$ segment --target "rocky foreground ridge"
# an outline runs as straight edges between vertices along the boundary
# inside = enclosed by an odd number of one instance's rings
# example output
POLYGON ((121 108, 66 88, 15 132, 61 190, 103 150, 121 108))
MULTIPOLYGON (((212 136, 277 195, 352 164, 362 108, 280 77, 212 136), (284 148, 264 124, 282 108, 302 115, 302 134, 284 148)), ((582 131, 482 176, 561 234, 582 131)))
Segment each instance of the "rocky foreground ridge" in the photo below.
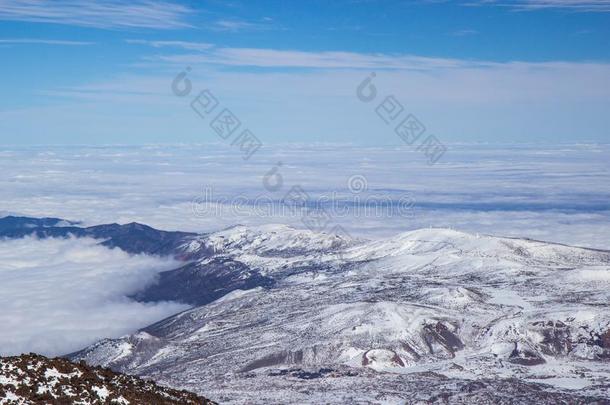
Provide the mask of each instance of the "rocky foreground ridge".
POLYGON ((210 405, 215 403, 192 393, 159 386, 153 382, 144 380, 137 377, 116 373, 107 368, 87 366, 84 362, 74 363, 62 358, 49 358, 34 354, 0 358, 0 405, 43 404, 62 405, 75 404, 86 405, 90 404, 137 405, 210 405))

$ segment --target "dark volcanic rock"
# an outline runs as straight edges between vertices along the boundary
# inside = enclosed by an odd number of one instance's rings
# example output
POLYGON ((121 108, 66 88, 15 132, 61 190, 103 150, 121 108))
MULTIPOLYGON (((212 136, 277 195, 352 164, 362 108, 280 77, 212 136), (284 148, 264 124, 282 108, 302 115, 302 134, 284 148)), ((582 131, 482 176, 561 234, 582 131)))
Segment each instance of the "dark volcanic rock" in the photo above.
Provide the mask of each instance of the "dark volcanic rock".
POLYGON ((576 393, 568 393, 548 391, 544 385, 528 383, 517 379, 488 379, 466 382, 460 382, 458 390, 442 388, 436 393, 425 399, 425 403, 437 404, 492 404, 496 405, 537 404, 553 405, 558 404, 609 404, 604 398, 587 396, 581 396, 576 393))
POLYGON ((9 405, 16 404, 49 404, 58 405, 78 403, 85 404, 130 404, 181 405, 211 405, 213 402, 189 392, 162 387, 151 381, 146 381, 136 377, 117 373, 105 368, 87 366, 83 361, 77 364, 61 358, 52 359, 33 354, 0 358, 0 403, 9 405))
POLYGON ((441 322, 437 322, 435 325, 426 325, 424 328, 424 337, 431 353, 435 352, 434 348, 438 344, 443 348, 453 357, 455 356, 455 352, 464 348, 464 346, 459 337, 454 334, 446 325, 441 322))
POLYGON ((135 295, 134 298, 140 301, 149 302, 173 300, 193 305, 203 305, 211 302, 237 289, 246 290, 261 286, 270 287, 274 283, 273 279, 264 276, 240 262, 226 258, 216 258, 203 263, 199 262, 189 264, 177 269, 160 273, 158 283, 135 295))
POLYGON ((521 344, 515 343, 515 347, 508 359, 510 363, 528 366, 540 365, 545 363, 545 360, 533 350, 527 347, 523 347, 521 344))
POLYGON ((548 321, 544 323, 543 322, 535 323, 534 325, 539 327, 539 330, 543 337, 540 347, 543 353, 547 355, 567 355, 572 349, 572 345, 570 331, 569 327, 564 323, 560 321, 552 322, 554 321, 548 321))

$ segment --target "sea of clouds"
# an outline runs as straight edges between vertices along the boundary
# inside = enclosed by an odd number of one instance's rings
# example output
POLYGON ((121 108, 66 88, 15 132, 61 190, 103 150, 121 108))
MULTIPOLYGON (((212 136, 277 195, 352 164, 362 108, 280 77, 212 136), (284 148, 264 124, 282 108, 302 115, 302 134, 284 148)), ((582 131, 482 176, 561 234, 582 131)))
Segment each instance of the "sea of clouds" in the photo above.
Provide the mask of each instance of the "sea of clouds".
POLYGON ((177 267, 175 261, 140 255, 130 255, 119 249, 110 249, 99 245, 99 241, 87 238, 75 239, 47 239, 41 240, 31 237, 21 239, 0 241, 0 337, 0 355, 13 355, 31 351, 47 355, 61 355, 73 352, 106 337, 118 337, 188 308, 184 305, 176 303, 139 303, 126 298, 132 293, 155 281, 156 275, 161 271, 177 267))
MULTIPOLYGON (((52 216, 82 222, 82 226, 106 223, 141 222, 160 229, 206 232, 237 224, 252 225, 282 223, 304 228, 302 213, 283 209, 282 200, 295 185, 330 212, 329 227, 340 225, 356 237, 381 238, 424 227, 446 227, 474 233, 523 237, 610 250, 610 145, 448 145, 448 151, 436 165, 429 165, 423 153, 407 146, 369 147, 337 144, 265 146, 246 162, 235 148, 220 142, 214 145, 14 147, 0 147, 0 186, 4 193, 0 202, 0 215, 52 216), (381 211, 367 210, 371 196, 385 203, 381 211), (414 203, 405 210, 394 210, 403 198, 414 203)), ((177 303, 142 304, 129 299, 129 295, 153 282, 158 272, 178 266, 169 259, 130 255, 118 249, 110 250, 89 239, 40 239, 30 238, 0 241, 0 355, 33 351, 50 355, 67 354, 103 338, 127 334, 187 308, 177 303)))
POLYGON ((589 144, 521 145, 449 144, 447 153, 434 165, 429 165, 422 152, 406 145, 381 147, 344 145, 304 145, 264 146, 246 162, 238 150, 227 143, 214 144, 86 147, 0 147, 0 185, 3 191, 0 212, 36 216, 53 216, 83 222, 87 224, 141 222, 161 229, 206 232, 237 224, 283 223, 303 228, 302 215, 279 210, 277 205, 293 186, 299 186, 315 201, 337 200, 350 209, 331 210, 331 225, 338 224, 356 236, 369 238, 388 237, 404 231, 427 227, 449 227, 464 231, 506 236, 525 237, 610 250, 610 145, 589 144), (403 215, 372 215, 358 208, 371 196, 395 203, 406 197, 414 201, 413 209, 403 215), (367 183, 359 193, 350 192, 349 181, 354 176, 362 176, 367 183), (263 181, 269 173, 281 175, 281 186, 266 187, 263 181), (210 198, 222 205, 232 205, 221 210, 214 210, 195 202, 210 198))

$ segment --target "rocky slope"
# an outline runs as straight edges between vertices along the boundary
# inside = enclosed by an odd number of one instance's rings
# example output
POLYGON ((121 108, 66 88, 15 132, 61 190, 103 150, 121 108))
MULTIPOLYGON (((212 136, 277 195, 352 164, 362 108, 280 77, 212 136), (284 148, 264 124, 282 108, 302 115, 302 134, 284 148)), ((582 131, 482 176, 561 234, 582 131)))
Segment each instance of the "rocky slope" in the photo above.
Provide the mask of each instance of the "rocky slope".
MULTIPOLYGON (((167 385, 203 392, 222 403, 311 402, 395 403, 445 400, 486 403, 607 403, 610 393, 610 253, 536 241, 482 236, 441 229, 418 230, 385 241, 346 241, 334 235, 315 234, 279 226, 250 229, 238 226, 215 234, 187 237, 174 253, 189 260, 189 270, 173 281, 177 289, 191 285, 187 299, 198 306, 121 339, 103 341, 75 354, 73 358, 152 378, 167 385)), ((155 289, 156 299, 161 299, 175 288, 155 289)))
POLYGON ((195 392, 223 403, 490 403, 608 403, 610 396, 610 252, 535 241, 468 234, 444 229, 424 229, 377 241, 353 240, 281 226, 237 227, 203 235, 159 231, 140 224, 107 225, 85 228, 59 219, 0 218, 0 237, 19 237, 32 233, 40 237, 84 236, 98 238, 102 244, 135 253, 171 255, 185 262, 178 268, 161 274, 158 282, 131 297, 143 301, 178 300, 194 307, 121 339, 105 340, 74 354, 70 358, 149 378, 166 385, 195 392))
POLYGON ((146 405, 154 404, 165 405, 213 405, 211 401, 188 392, 161 387, 152 382, 135 377, 116 373, 108 369, 87 366, 83 363, 76 364, 60 358, 51 359, 33 354, 0 358, 0 404, 5 405, 38 404, 87 404, 146 405))

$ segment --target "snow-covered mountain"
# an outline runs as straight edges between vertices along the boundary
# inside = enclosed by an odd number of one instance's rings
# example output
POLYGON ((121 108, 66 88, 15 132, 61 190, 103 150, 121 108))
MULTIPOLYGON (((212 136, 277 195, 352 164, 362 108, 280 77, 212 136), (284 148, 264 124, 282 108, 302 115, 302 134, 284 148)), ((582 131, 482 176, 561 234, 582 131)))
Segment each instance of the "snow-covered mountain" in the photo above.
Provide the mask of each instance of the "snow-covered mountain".
POLYGON ((173 255, 186 261, 184 266, 161 275, 159 283, 135 296, 144 301, 175 299, 196 306, 122 339, 104 340, 75 354, 71 358, 155 379, 160 383, 197 392, 223 403, 395 403, 450 400, 489 403, 543 403, 591 401, 607 402, 610 397, 610 252, 578 248, 544 242, 468 234, 444 229, 423 229, 381 241, 347 241, 338 236, 274 226, 247 228, 239 226, 216 233, 200 235, 183 234, 174 243, 173 255))

